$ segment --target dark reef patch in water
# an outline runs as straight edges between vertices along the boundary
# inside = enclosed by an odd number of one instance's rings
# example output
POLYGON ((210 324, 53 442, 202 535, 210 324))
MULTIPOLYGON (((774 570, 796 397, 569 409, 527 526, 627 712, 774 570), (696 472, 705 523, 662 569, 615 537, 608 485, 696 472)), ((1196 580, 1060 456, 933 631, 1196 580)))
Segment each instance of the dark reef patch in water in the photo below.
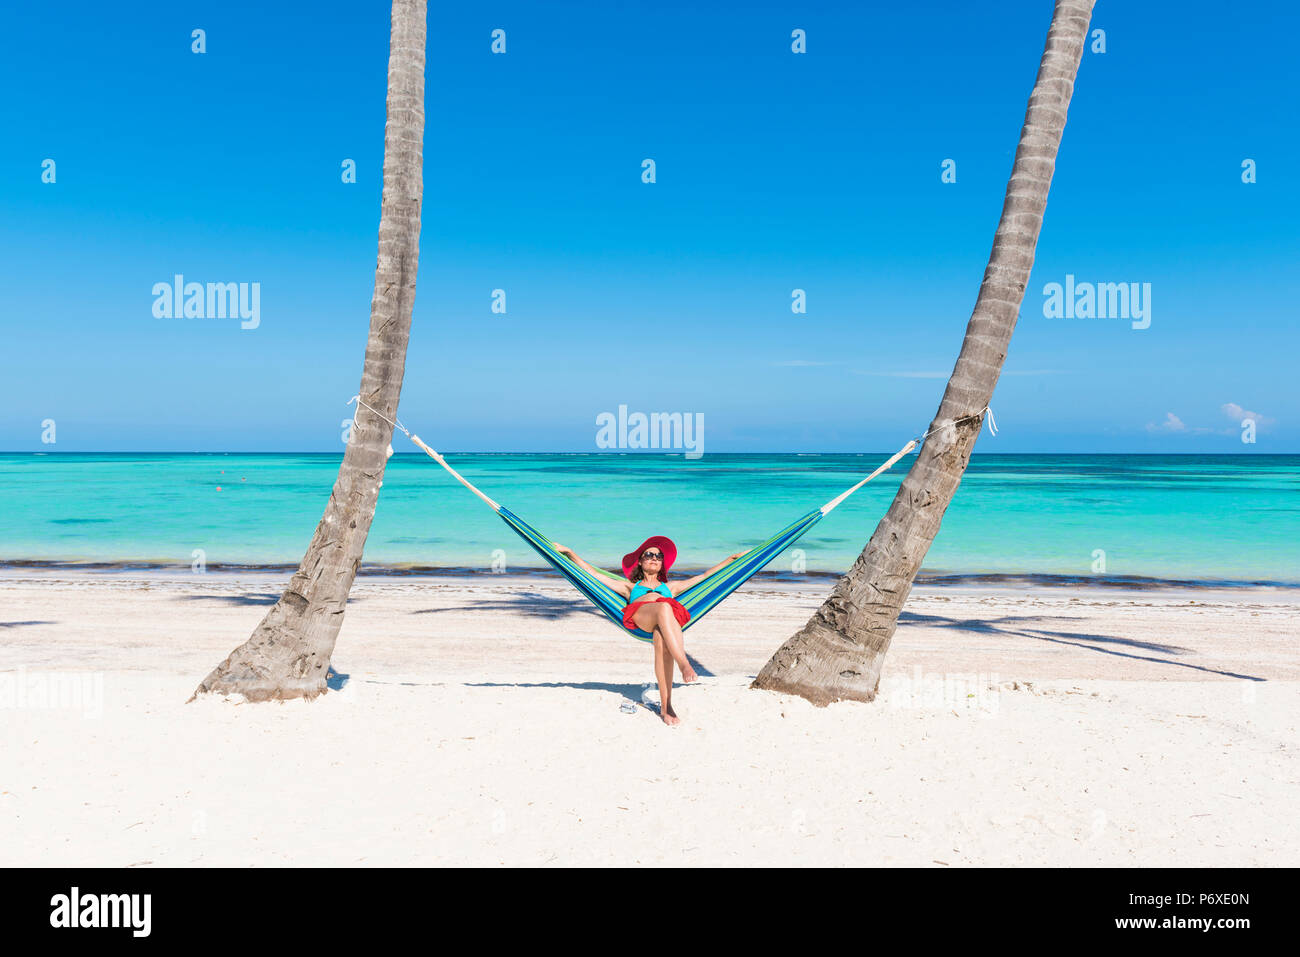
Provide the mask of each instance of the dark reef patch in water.
MULTIPOLYGON (((1258 588, 1300 589, 1300 583, 1263 579, 1224 579, 1202 578, 1180 579, 1118 575, 1094 576, 1071 574, 1022 573, 963 573, 929 572, 922 570, 914 584, 926 586, 965 585, 1074 587, 1107 587, 1131 589, 1213 589, 1258 588)), ((357 576, 371 578, 396 577, 490 577, 494 576, 561 579, 560 575, 549 567, 510 567, 502 574, 485 567, 381 564, 362 563, 357 576)), ((150 561, 89 561, 0 559, 0 568, 64 571, 191 571, 189 563, 150 561)), ((756 574, 752 580, 764 582, 794 583, 812 581, 834 581, 842 577, 839 572, 812 571, 800 573, 767 569, 756 574)), ((207 563, 205 573, 262 573, 291 574, 298 569, 296 564, 263 564, 207 563)), ((682 568, 679 574, 685 577, 700 573, 705 569, 682 568)))

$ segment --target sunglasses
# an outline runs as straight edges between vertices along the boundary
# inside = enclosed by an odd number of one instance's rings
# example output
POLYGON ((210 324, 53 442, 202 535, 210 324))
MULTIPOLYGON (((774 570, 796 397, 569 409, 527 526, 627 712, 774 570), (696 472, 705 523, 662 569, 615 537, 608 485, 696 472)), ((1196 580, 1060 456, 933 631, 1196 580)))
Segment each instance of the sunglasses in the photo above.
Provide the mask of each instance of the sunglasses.
POLYGON ((642 554, 641 558, 644 560, 657 560, 662 561, 663 557, 662 553, 646 551, 642 554))

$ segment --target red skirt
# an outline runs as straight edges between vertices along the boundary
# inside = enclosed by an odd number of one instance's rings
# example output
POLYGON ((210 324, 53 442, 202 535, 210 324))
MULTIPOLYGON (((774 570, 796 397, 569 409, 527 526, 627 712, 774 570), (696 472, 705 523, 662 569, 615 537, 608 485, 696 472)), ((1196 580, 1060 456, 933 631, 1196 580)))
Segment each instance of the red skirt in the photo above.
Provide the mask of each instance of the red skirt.
POLYGON ((675 599, 666 598, 662 596, 657 596, 653 598, 644 598, 626 606, 623 615, 623 623, 626 628, 633 631, 640 630, 634 620, 635 613, 645 604, 657 602, 665 602, 671 605, 674 616, 680 626, 684 626, 691 618, 690 613, 675 599))

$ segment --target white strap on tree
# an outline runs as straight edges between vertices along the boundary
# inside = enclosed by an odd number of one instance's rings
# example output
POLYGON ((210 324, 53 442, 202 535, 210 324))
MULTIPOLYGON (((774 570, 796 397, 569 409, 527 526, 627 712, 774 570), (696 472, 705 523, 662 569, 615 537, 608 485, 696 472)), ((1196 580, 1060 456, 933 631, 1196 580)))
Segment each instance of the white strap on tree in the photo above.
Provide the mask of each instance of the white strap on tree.
POLYGON ((989 427, 991 435, 996 436, 998 430, 993 415, 991 407, 987 406, 979 412, 957 418, 926 432, 915 441, 919 442, 923 442, 926 437, 935 432, 940 431, 948 426, 948 424, 954 425, 958 422, 965 421, 972 418, 982 417, 987 413, 989 427))
POLYGON ((392 425, 409 437, 412 434, 397 420, 391 419, 376 410, 367 404, 361 399, 360 395, 356 395, 349 400, 347 404, 356 404, 358 409, 354 409, 353 421, 354 427, 356 424, 356 415, 360 408, 364 407, 380 418, 392 425))

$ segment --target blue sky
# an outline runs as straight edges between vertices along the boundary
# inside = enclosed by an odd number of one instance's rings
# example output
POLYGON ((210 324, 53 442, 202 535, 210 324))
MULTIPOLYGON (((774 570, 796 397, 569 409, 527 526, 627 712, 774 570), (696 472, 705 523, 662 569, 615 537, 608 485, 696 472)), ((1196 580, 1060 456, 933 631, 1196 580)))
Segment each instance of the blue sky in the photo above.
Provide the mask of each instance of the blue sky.
MULTIPOLYGON (((1051 11, 1050 1, 996 4, 700 4, 507 3, 430 7, 421 264, 401 417, 436 447, 469 451, 595 451, 596 416, 619 409, 703 414, 706 451, 890 451, 924 428, 937 406, 978 290, 1051 11), (490 53, 492 29, 506 30, 507 54, 490 53), (807 54, 790 52, 792 29, 807 31, 807 54), (807 290, 807 314, 790 312, 793 289, 807 290), (957 183, 941 183, 941 162, 956 160, 957 183), (491 293, 506 290, 507 314, 492 314, 491 293), (640 181, 644 158, 656 160, 657 183, 640 181)), ((42 420, 55 420, 58 450, 335 450, 360 373, 375 266, 389 21, 385 4, 140 3, 121 8, 87 3, 6 9, 0 22, 0 74, 8 91, 0 167, 0 332, 3 338, 0 450, 41 450, 42 420), (154 317, 152 286, 179 273, 194 282, 260 282, 260 322, 154 317), (192 29, 206 30, 207 53, 191 53, 192 29), (357 183, 341 182, 342 160, 356 160, 357 183), (55 160, 56 182, 42 183, 44 159, 55 160)), ((1290 4, 1124 4, 1101 2, 1092 25, 1106 31, 1106 52, 1085 53, 1025 304, 993 404, 1002 431, 981 452, 1300 452, 1297 305, 1300 301, 1295 38, 1300 16, 1290 4), (1151 283, 1151 327, 1135 331, 1125 319, 1045 319, 1043 287, 1070 274, 1080 281, 1151 283), (1260 421, 1256 444, 1239 441, 1242 409, 1260 421), (1240 181, 1245 158, 1257 162, 1257 183, 1240 181)))

